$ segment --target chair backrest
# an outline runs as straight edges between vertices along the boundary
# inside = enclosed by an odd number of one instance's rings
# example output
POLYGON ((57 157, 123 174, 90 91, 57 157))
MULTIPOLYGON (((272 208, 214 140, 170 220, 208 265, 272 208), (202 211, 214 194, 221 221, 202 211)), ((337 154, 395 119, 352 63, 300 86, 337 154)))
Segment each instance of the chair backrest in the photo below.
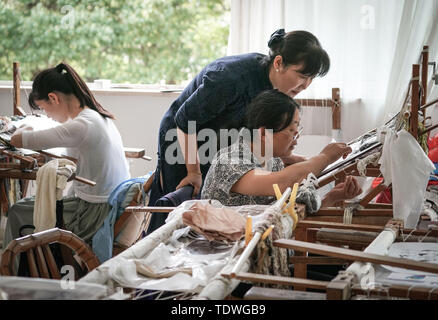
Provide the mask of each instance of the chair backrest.
MULTIPOLYGON (((128 206, 136 206, 141 205, 143 199, 139 196, 143 193, 147 194, 149 191, 151 187, 154 178, 154 174, 153 173, 143 185, 141 191, 140 189, 136 195, 135 194, 128 206)), ((122 230, 128 219, 131 215, 131 212, 124 211, 120 216, 115 223, 114 228, 114 238, 115 240, 122 230)))
MULTIPOLYGON (((191 200, 194 187, 190 185, 187 185, 179 189, 169 193, 165 195, 156 201, 154 206, 163 207, 176 207, 180 205, 182 203, 187 200, 191 200)), ((200 195, 200 193, 199 193, 197 198, 199 199, 200 195)))
POLYGON ((57 279, 61 279, 61 273, 59 269, 58 264, 52 251, 54 242, 58 244, 64 248, 69 249, 71 261, 76 261, 73 256, 75 254, 78 259, 77 263, 83 263, 88 271, 90 271, 97 267, 100 263, 90 247, 80 238, 72 232, 56 228, 28 235, 11 241, 5 249, 2 255, 0 265, 0 274, 4 276, 12 276, 16 275, 14 268, 15 258, 22 253, 26 253, 30 277, 57 279))
MULTIPOLYGON (((193 187, 194 186, 188 185, 167 194, 157 200, 154 205, 156 207, 176 207, 185 201, 192 199, 193 187)), ((150 220, 146 235, 148 235, 160 227, 165 224, 165 220, 167 219, 169 213, 159 213, 152 215, 150 220)), ((198 197, 201 195, 199 193, 198 197)))

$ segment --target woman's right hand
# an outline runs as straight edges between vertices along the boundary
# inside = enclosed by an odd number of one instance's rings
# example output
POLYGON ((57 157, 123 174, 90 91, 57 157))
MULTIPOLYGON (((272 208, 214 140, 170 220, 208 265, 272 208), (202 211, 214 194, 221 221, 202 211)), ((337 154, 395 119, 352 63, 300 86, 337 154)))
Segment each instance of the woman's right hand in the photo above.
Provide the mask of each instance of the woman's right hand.
POLYGON ((330 143, 319 153, 326 156, 330 164, 331 163, 332 163, 339 159, 342 156, 344 158, 350 153, 352 152, 352 149, 344 143, 330 143))
POLYGON ((185 178, 180 181, 180 182, 176 188, 177 189, 181 188, 187 185, 192 185, 194 188, 192 195, 193 199, 194 198, 199 194, 202 184, 202 174, 200 173, 191 173, 189 172, 185 178))

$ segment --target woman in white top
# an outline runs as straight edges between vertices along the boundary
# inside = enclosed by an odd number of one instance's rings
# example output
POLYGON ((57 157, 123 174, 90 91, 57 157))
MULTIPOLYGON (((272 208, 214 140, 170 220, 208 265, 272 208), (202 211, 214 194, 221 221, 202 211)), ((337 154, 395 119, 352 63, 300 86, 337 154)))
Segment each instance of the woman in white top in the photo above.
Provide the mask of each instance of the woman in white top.
MULTIPOLYGON (((124 153, 121 136, 112 120, 115 117, 98 103, 85 83, 70 65, 62 63, 55 67, 45 70, 38 74, 33 83, 32 91, 29 97, 29 105, 34 109, 43 109, 47 116, 61 123, 59 126, 45 130, 35 131, 31 129, 21 131, 12 136, 11 142, 14 146, 37 150, 58 147, 65 147, 69 156, 77 158, 77 166, 76 175, 96 182, 96 186, 90 186, 74 180, 71 195, 63 199, 64 204, 63 217, 65 228, 73 232, 91 245, 92 237, 102 225, 110 210, 110 205, 106 202, 112 190, 122 182, 130 178, 128 165, 124 153)), ((27 198, 18 202, 9 210, 4 243, 4 247, 13 239, 18 237, 20 226, 33 224, 33 198, 27 198)))

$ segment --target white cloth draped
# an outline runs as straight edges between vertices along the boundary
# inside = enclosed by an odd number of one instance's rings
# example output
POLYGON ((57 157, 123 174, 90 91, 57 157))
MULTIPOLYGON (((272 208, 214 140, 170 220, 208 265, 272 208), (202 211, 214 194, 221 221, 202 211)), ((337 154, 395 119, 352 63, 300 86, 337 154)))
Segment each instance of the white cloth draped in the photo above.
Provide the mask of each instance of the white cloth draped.
POLYGON ((56 201, 62 199, 62 195, 67 183, 68 178, 74 173, 76 172, 76 166, 72 161, 65 159, 54 159, 45 164, 38 170, 36 182, 37 184, 37 189, 35 198, 34 213, 33 219, 35 227, 35 232, 43 231, 55 227, 56 223, 56 201))
POLYGON ((427 156, 414 138, 409 132, 403 130, 397 133, 393 131, 388 131, 385 138, 382 155, 379 162, 385 185, 392 184, 393 208, 393 214, 394 218, 403 220, 405 228, 416 228, 421 211, 423 207, 424 196, 431 172, 435 171, 435 166, 427 156))

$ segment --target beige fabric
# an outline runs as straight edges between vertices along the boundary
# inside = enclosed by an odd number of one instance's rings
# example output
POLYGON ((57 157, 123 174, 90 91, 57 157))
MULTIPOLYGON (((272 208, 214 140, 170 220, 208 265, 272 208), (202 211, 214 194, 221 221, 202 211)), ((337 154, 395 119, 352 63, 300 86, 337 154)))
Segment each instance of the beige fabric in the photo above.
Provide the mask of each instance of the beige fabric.
POLYGON ((152 278, 168 278, 180 272, 186 273, 187 274, 191 276, 192 274, 192 268, 177 268, 173 270, 170 270, 162 272, 156 272, 150 267, 138 260, 135 260, 136 269, 137 273, 138 273, 147 277, 152 278))
POLYGON ((45 164, 38 170, 36 182, 37 186, 33 216, 33 219, 35 227, 35 232, 43 231, 55 227, 56 223, 56 200, 62 199, 63 189, 64 191, 68 179, 76 170, 76 166, 72 161, 65 159, 54 159, 45 164))
POLYGON ((197 232, 205 236, 210 241, 216 240, 219 241, 226 240, 237 241, 245 234, 246 222, 245 218, 235 211, 227 208, 217 208, 207 203, 196 202, 195 204, 190 207, 188 211, 184 212, 182 216, 183 220, 183 223, 189 226, 197 232))

